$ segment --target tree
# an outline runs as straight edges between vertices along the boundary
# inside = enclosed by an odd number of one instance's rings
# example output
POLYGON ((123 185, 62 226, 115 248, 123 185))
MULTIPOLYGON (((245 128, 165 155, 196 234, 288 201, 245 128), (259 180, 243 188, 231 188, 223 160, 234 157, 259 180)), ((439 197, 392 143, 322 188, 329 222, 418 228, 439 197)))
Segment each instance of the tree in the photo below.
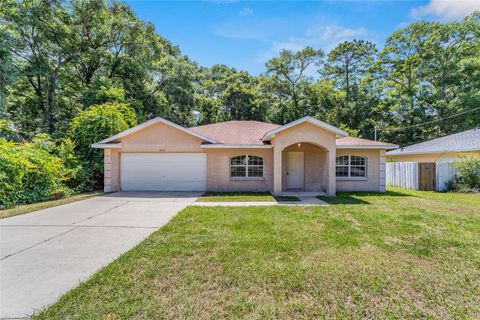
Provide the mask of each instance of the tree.
POLYGON ((267 106, 259 101, 258 86, 259 82, 258 78, 252 76, 247 72, 241 71, 222 65, 215 65, 210 68, 201 68, 199 80, 197 88, 197 94, 203 97, 197 101, 201 101, 202 105, 200 113, 200 123, 214 123, 219 121, 232 120, 265 120, 267 114, 266 110, 267 106))
POLYGON ((80 157, 88 163, 92 171, 92 177, 97 181, 98 185, 102 185, 103 171, 103 153, 101 150, 93 149, 91 145, 108 137, 130 128, 137 124, 137 119, 134 110, 127 105, 113 102, 109 102, 101 105, 94 105, 79 113, 79 115, 72 120, 69 132, 69 136, 76 146, 75 151, 80 157))
POLYGON ((371 120, 372 110, 377 105, 380 93, 372 83, 370 76, 371 67, 375 61, 377 52, 375 45, 371 42, 360 40, 355 40, 351 41, 345 41, 330 51, 320 73, 332 80, 337 89, 341 90, 345 93, 344 98, 340 103, 338 108, 335 112, 335 123, 351 130, 356 129, 362 136, 370 138, 373 130, 371 120), (365 115, 369 115, 370 119, 366 119, 365 115))
POLYGON ((323 50, 316 50, 310 47, 309 47, 295 53, 289 50, 282 50, 279 57, 272 58, 266 64, 267 70, 267 74, 271 76, 271 85, 282 104, 281 109, 281 122, 286 123, 294 120, 304 115, 302 102, 304 98, 303 89, 312 79, 306 74, 312 67, 320 64, 321 59, 324 55, 323 50))
POLYGON ((385 97, 383 104, 389 106, 389 112, 390 120, 387 128, 382 133, 382 137, 401 144, 416 142, 462 130, 468 129, 479 123, 480 118, 473 113, 463 119, 467 121, 444 122, 440 121, 428 126, 417 126, 407 130, 400 129, 404 127, 410 127, 421 123, 435 121, 465 111, 473 109, 473 101, 478 101, 478 70, 480 25, 479 20, 479 14, 475 13, 460 23, 454 22, 446 24, 431 22, 418 22, 396 32, 388 38, 385 46, 381 53, 375 70, 377 79, 383 81, 385 97))
POLYGON ((45 132, 60 136, 64 135, 72 118, 80 111, 97 102, 95 98, 98 90, 102 90, 105 83, 112 88, 119 88, 125 90, 125 98, 135 109, 141 119, 161 115, 184 124, 191 124, 194 120, 192 113, 194 107, 192 84, 195 72, 186 69, 196 70, 193 64, 180 54, 179 50, 155 32, 153 25, 145 23, 137 18, 132 10, 124 3, 99 0, 41 1, 26 0, 22 1, 6 0, 0 8, 2 17, 5 17, 0 34, 1 41, 8 44, 8 55, 0 52, 3 57, 13 57, 14 79, 8 85, 2 112, 17 124, 25 138, 29 138, 38 132, 45 132), (163 81, 160 90, 154 83, 161 79, 168 79, 167 84, 163 81))
POLYGON ((369 41, 357 40, 342 42, 329 53, 323 69, 323 74, 330 79, 340 88, 345 91, 347 102, 355 99, 358 92, 361 81, 364 79, 373 63, 377 52, 376 46, 369 41))

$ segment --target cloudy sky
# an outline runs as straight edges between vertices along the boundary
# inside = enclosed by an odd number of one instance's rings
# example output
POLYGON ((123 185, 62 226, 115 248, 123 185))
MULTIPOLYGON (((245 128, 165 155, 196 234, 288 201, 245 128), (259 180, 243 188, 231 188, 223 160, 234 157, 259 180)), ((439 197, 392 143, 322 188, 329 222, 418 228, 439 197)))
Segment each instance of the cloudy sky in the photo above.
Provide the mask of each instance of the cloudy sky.
POLYGON ((397 29, 417 20, 423 20, 447 22, 461 19, 475 10, 480 10, 480 0, 453 0, 395 1, 378 0, 374 1, 275 1, 259 1, 255 2, 230 0, 180 1, 126 0, 140 17, 155 24, 159 33, 181 48, 182 52, 205 67, 220 63, 256 74, 265 72, 264 62, 283 49, 299 50, 307 45, 327 51, 342 41, 355 38, 373 41, 381 48, 387 36, 397 29))

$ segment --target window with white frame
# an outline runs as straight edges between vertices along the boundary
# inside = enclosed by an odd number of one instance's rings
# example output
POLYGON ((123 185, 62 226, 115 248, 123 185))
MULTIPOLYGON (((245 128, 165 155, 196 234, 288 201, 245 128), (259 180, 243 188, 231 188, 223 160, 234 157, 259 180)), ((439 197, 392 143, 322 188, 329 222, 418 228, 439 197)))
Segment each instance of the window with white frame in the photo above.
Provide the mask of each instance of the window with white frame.
POLYGON ((241 156, 237 156, 230 158, 230 177, 235 178, 252 178, 263 177, 263 167, 264 165, 262 157, 249 155, 243 155, 241 156))
POLYGON ((346 155, 342 156, 336 156, 336 177, 351 178, 365 178, 367 175, 367 158, 358 156, 350 155, 346 155))

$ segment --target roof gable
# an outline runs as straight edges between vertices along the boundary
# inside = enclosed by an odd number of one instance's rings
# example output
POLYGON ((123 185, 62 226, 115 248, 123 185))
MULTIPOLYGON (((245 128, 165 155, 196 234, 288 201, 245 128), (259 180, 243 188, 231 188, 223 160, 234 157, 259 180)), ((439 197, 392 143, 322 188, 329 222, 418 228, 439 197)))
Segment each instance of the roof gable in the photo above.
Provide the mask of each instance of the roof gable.
POLYGON ((121 132, 117 134, 96 143, 92 146, 100 148, 104 145, 125 137, 158 123, 162 123, 175 128, 205 141, 212 143, 219 143, 215 140, 210 138, 186 128, 167 120, 160 117, 156 117, 141 124, 121 132))
POLYGON ((267 141, 274 137, 278 133, 303 123, 309 123, 325 130, 336 134, 337 136, 342 137, 348 136, 348 133, 338 128, 328 124, 324 122, 309 116, 307 116, 302 118, 278 127, 271 130, 265 133, 262 140, 267 141))

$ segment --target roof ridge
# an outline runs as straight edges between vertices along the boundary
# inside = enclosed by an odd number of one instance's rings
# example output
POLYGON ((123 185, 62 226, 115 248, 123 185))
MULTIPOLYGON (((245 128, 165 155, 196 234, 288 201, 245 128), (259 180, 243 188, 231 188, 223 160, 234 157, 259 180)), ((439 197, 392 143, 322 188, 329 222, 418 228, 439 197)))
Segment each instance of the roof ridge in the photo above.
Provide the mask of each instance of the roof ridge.
POLYGON ((189 129, 193 128, 197 128, 202 127, 214 125, 225 124, 231 122, 253 122, 265 124, 271 125, 275 125, 280 126, 279 124, 255 120, 226 120, 228 121, 224 121, 213 123, 205 124, 197 126, 189 127, 189 129))

